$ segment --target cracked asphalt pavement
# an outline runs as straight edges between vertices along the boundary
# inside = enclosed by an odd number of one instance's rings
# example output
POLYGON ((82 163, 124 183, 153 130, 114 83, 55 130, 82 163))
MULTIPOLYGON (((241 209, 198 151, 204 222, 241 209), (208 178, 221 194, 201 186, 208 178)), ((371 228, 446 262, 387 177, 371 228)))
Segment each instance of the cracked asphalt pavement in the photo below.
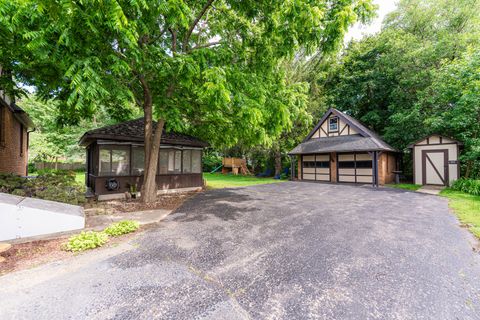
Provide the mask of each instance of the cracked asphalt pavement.
POLYGON ((384 188, 374 190, 368 187, 297 182, 286 182, 245 188, 214 190, 198 194, 153 228, 129 242, 114 248, 98 250, 69 259, 0 277, 0 319, 297 319, 480 319, 480 254, 472 250, 472 237, 449 211, 447 201, 440 197, 384 188))

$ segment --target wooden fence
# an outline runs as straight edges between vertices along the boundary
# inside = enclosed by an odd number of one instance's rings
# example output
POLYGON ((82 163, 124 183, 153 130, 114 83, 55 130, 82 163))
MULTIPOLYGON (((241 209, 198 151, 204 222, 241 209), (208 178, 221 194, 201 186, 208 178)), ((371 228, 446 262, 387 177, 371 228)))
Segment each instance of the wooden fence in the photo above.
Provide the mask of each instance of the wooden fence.
POLYGON ((85 170, 85 163, 81 162, 66 163, 58 162, 35 162, 35 168, 38 170, 48 169, 65 170, 85 170))

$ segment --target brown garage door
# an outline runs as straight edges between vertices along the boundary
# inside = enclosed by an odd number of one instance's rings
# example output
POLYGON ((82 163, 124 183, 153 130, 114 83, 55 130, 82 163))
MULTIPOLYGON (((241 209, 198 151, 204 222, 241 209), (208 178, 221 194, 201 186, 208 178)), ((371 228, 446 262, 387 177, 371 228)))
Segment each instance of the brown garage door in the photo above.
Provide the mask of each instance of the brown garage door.
POLYGON ((315 155, 306 155, 302 156, 302 180, 326 181, 330 181, 330 154, 317 154, 315 155))
POLYGON ((362 183, 372 183, 373 179, 372 161, 372 157, 367 153, 349 153, 347 154, 338 154, 337 162, 338 166, 338 178, 337 176, 339 182, 362 183))

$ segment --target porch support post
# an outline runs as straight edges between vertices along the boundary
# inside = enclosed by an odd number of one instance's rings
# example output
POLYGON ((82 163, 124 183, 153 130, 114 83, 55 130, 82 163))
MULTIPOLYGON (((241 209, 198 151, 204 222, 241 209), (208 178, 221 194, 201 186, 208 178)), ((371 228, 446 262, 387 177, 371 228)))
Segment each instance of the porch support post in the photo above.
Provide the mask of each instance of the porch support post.
POLYGON ((376 161, 376 186, 378 189, 379 185, 379 164, 380 156, 382 155, 383 151, 377 151, 376 154, 377 152, 376 161))
POLYGON ((378 188, 379 186, 379 180, 378 173, 379 175, 378 167, 378 163, 379 153, 376 151, 372 151, 374 152, 368 152, 369 154, 372 158, 372 187, 374 188, 378 188))
POLYGON ((371 152, 372 162, 372 186, 374 189, 376 184, 375 181, 376 177, 375 172, 376 172, 375 167, 375 152, 371 152))
POLYGON ((291 166, 290 170, 291 168, 291 181, 294 181, 295 179, 295 156, 290 155, 291 166))

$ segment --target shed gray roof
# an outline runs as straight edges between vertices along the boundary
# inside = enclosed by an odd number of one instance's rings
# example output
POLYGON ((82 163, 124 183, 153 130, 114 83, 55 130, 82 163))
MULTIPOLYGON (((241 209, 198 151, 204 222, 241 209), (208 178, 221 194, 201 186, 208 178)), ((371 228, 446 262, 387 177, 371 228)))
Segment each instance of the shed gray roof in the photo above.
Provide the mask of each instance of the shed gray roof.
POLYGON ((317 138, 311 139, 298 145, 288 153, 291 155, 337 152, 353 152, 376 151, 395 151, 393 148, 384 146, 378 143, 375 138, 370 137, 366 137, 357 134, 353 135, 337 136, 333 137, 317 138))
MULTIPOLYGON (((88 145, 94 140, 102 139, 123 142, 138 142, 142 143, 144 140, 144 118, 141 118, 129 121, 88 131, 81 138, 79 144, 82 145, 88 145)), ((162 133, 161 144, 180 145, 199 147, 206 147, 210 145, 208 143, 192 136, 171 131, 167 132, 164 130, 162 133)), ((153 122, 153 128, 156 129, 156 122, 153 122)))
POLYGON ((448 136, 438 134, 434 133, 424 137, 414 142, 407 146, 407 148, 411 149, 416 145, 422 141, 433 136, 437 136, 439 137, 448 139, 453 141, 459 145, 459 146, 463 146, 463 143, 460 141, 455 139, 448 136))

